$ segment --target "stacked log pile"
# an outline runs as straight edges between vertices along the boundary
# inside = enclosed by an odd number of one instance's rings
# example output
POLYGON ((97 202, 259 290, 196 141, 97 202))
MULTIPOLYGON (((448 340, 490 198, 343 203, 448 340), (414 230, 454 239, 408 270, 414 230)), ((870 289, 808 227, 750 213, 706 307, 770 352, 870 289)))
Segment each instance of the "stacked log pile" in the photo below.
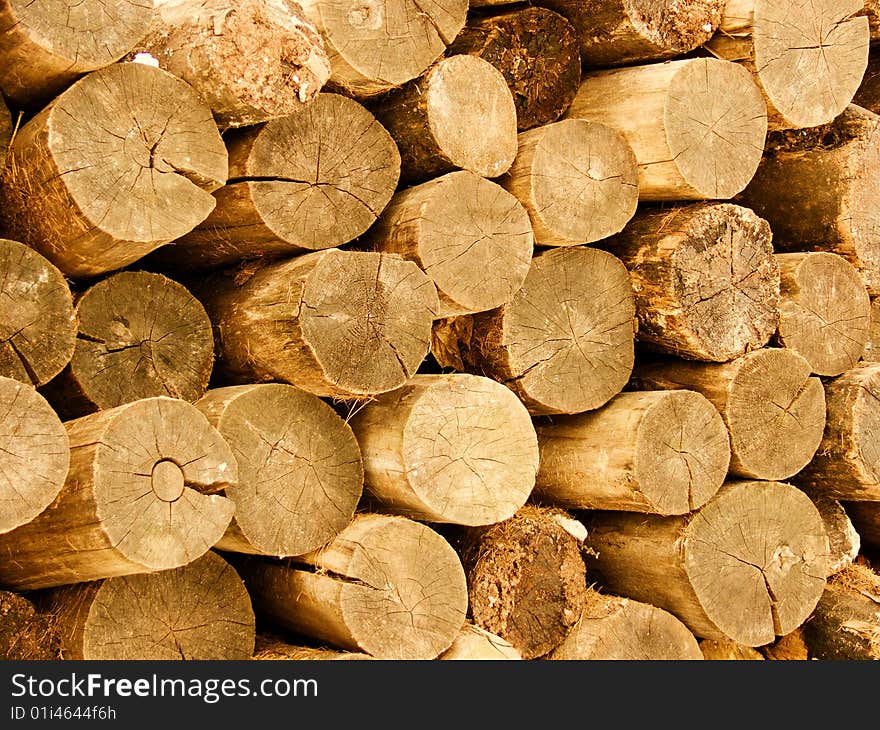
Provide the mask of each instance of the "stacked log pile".
POLYGON ((344 660, 880 658, 880 576, 869 567, 880 533, 880 60, 877 14, 859 0, 538 0, 529 5, 501 0, 376 0, 80 0, 64 18, 44 2, 0 1, 0 658, 344 660))

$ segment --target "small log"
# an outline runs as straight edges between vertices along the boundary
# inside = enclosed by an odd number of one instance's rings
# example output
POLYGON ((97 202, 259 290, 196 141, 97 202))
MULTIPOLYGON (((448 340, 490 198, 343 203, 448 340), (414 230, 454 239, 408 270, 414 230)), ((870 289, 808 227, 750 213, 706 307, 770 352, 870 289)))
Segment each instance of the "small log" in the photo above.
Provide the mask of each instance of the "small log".
POLYGON ((540 448, 540 464, 535 492, 541 499, 567 508, 617 510, 669 515, 686 513, 702 506, 715 494, 724 481, 730 459, 728 435, 724 422, 712 403, 698 393, 684 390, 661 392, 627 392, 616 396, 603 408, 594 412, 556 418, 536 424, 540 448))
POLYGON ((752 648, 743 646, 729 640, 716 640, 706 639, 700 642, 700 649, 703 655, 704 659, 717 661, 744 660, 748 661, 755 660, 764 660, 764 656, 758 651, 752 648))
POLYGON ((517 153, 517 116, 512 94, 503 75, 489 62, 472 55, 455 55, 439 61, 425 75, 386 97, 374 107, 373 111, 395 140, 401 153, 401 174, 404 181, 421 181, 461 168, 488 178, 497 177, 509 169, 517 153))
POLYGON ((780 638, 774 643, 760 649, 765 659, 769 660, 792 661, 805 661, 809 659, 807 647, 804 642, 802 629, 798 628, 792 632, 780 638))
POLYGON ((705 47, 715 56, 740 63, 753 74, 766 99, 771 129, 791 129, 813 127, 830 122, 844 110, 858 88, 867 64, 870 32, 867 18, 857 16, 865 0, 728 0, 720 28, 705 47))
POLYGON ((0 584, 17 589, 32 589, 175 568, 191 562, 202 555, 222 537, 232 517, 233 502, 215 494, 236 481, 237 471, 233 453, 207 421, 191 404, 168 398, 151 398, 100 412, 65 424, 70 441, 70 466, 65 485, 52 504, 31 522, 0 536, 0 584))
POLYGON ((51 590, 40 601, 52 615, 62 639, 62 658, 73 660, 248 660, 253 654, 255 630, 254 616, 249 596, 234 569, 216 554, 209 552, 196 561, 178 568, 150 574, 124 576, 51 590))
POLYGON ((13 128, 12 120, 10 112, 1 94, 0 95, 0 171, 4 166, 8 147, 12 136, 13 128))
POLYGON ((869 334, 862 360, 870 362, 880 360, 880 297, 872 299, 870 314, 869 334))
POLYGON ((526 7, 486 17, 471 17, 448 50, 448 54, 471 54, 489 62, 502 73, 513 96, 516 109, 518 130, 523 131, 556 121, 569 107, 577 91, 581 77, 581 62, 577 35, 570 23, 558 14, 544 8, 526 7))
POLYGON ((65 428, 46 400, 31 386, 0 375, 0 491, 0 534, 9 532, 31 521, 53 502, 63 487, 70 463, 69 439, 65 428))
POLYGON ((440 298, 440 317, 484 311, 506 304, 522 285, 530 267, 533 250, 533 235, 527 212, 517 200, 496 184, 467 171, 457 171, 397 193, 363 241, 376 250, 398 254, 418 264, 434 282, 440 298))
POLYGON ((19 106, 36 107, 60 93, 81 75, 112 64, 127 54, 148 31, 153 17, 153 3, 140 0, 88 0, 60 5, 49 2, 34 2, 30 0, 1 0, 0 5, 0 89, 19 106))
POLYGON ((635 312, 629 276, 623 264, 611 254, 591 248, 572 247, 555 249, 536 256, 523 286, 509 303, 489 312, 444 321, 435 326, 433 352, 441 364, 486 375, 510 387, 533 414, 576 413, 601 407, 623 388, 630 376, 634 355, 633 333, 635 312))
POLYGON ((880 146, 876 143, 880 130, 880 117, 851 104, 844 113, 828 125, 807 131, 772 134, 768 141, 768 152, 742 197, 743 202, 768 221, 773 230, 774 244, 778 251, 820 250, 838 254, 846 258, 859 270, 871 294, 880 294, 880 215, 877 211, 877 199, 880 194, 876 173, 880 165, 880 146))
POLYGON ((719 411, 730 434, 731 457, 730 472, 739 476, 772 481, 786 479, 797 473, 809 463, 820 444, 825 423, 825 395, 819 378, 810 376, 810 366, 803 358, 788 350, 767 348, 755 351, 726 364, 704 364, 671 360, 647 363, 639 367, 633 378, 637 388, 674 390, 683 388, 699 392, 711 401, 719 411))
POLYGON ((807 496, 793 487, 775 482, 728 482, 702 510, 678 518, 608 512, 598 513, 588 523, 590 552, 587 557, 588 567, 597 569, 607 590, 654 605, 675 614, 698 638, 729 639, 749 647, 763 646, 795 629, 811 614, 824 590, 829 547, 820 516, 807 496))
POLYGON ((350 651, 361 651, 383 659, 433 659, 449 648, 464 623, 467 606, 467 588, 461 564, 453 549, 440 535, 425 526, 404 518, 360 513, 346 529, 319 551, 283 563, 254 558, 244 559, 238 567, 252 596, 257 612, 281 626, 350 651))
POLYGON ((468 622, 461 630, 450 648, 438 658, 442 660, 521 660, 522 658, 518 650, 505 640, 468 622))
POLYGON ((159 69, 137 63, 111 65, 80 80, 19 129, 8 154, 0 192, 0 218, 9 236, 38 250, 70 277, 88 277, 121 268, 188 232, 211 212, 216 202, 210 194, 227 180, 227 154, 210 113, 189 85, 159 69))
POLYGON ((702 660, 703 656, 695 638, 685 625, 671 614, 653 606, 628 599, 604 595, 589 588, 582 615, 577 624, 561 645, 550 653, 549 659, 562 660, 702 660))
POLYGON ((859 553, 861 545, 861 538, 844 508, 839 501, 820 495, 808 494, 811 498, 821 517, 829 540, 830 549, 828 565, 828 576, 838 573, 854 563, 859 553))
POLYGON ((251 125, 292 114, 315 97, 330 77, 330 66, 322 39, 316 28, 304 17, 298 3, 293 0, 155 0, 156 16, 149 34, 136 47, 158 59, 159 67, 190 83, 209 105, 219 126, 223 128, 251 125))
POLYGON ((77 325, 72 296, 68 284, 60 271, 41 255, 20 243, 0 238, 0 301, 4 302, 0 315, 0 376, 10 377, 37 386, 43 385, 54 377, 67 365, 74 353, 77 325))
POLYGON ((623 133, 633 150, 639 165, 639 195, 641 200, 665 201, 731 198, 745 188, 760 162, 767 128, 765 105, 760 91, 747 71, 735 64, 715 59, 698 58, 586 74, 567 116, 605 124, 623 133))
POLYGON ((277 556, 300 555, 316 549, 333 539, 353 518, 363 485, 363 469, 359 447, 351 429, 329 405, 312 395, 283 384, 258 384, 212 389, 195 404, 230 446, 236 459, 239 475, 238 483, 225 489, 225 495, 235 503, 235 515, 225 535, 217 545, 218 549, 277 556))
POLYGON ((844 503, 845 509, 862 543, 866 543, 871 546, 880 547, 880 503, 869 501, 852 501, 844 503))
POLYGON ((363 453, 366 488, 386 511, 426 521, 476 526, 494 524, 510 517, 525 504, 534 486, 538 463, 538 441, 528 411, 510 390, 487 378, 463 374, 415 375, 404 387, 383 395, 359 409, 350 422, 363 453))
POLYGON ((392 138, 367 110, 349 98, 323 93, 288 117, 227 134, 230 163, 229 183, 215 193, 217 207, 202 224, 156 255, 158 263, 171 269, 217 267, 264 256, 276 258, 343 245, 368 230, 392 197, 399 178, 400 157, 392 138))
POLYGON ((247 383, 273 381, 287 382, 316 395, 355 399, 393 390, 403 385, 415 372, 430 348, 432 322, 439 306, 434 284, 413 264, 395 255, 330 249, 267 265, 247 277, 220 276, 207 281, 197 290, 215 326, 215 337, 220 349, 221 365, 232 381, 247 383))
POLYGON ((835 254, 817 252, 779 254, 775 255, 780 271, 780 319, 776 339, 780 345, 790 349, 804 357, 817 375, 836 376, 856 366, 866 347, 870 328, 870 300, 863 281, 857 270, 843 258, 835 254))
POLYGON ((633 281, 639 324, 638 339, 649 348, 689 359, 724 362, 765 345, 778 327, 779 269, 772 253, 770 226, 750 210, 729 204, 699 204, 667 209, 646 210, 638 214, 621 234, 608 241, 607 245, 627 266, 633 281))
POLYGON ((60 658, 60 642, 57 630, 51 617, 37 613, 33 604, 23 597, 11 592, 0 590, 0 660, 52 660, 60 658))
POLYGON ((344 652, 308 647, 295 646, 276 640, 262 640, 258 633, 255 652, 252 660, 280 660, 284 661, 295 660, 339 660, 343 661, 358 660, 370 660, 374 658, 366 654, 355 652, 344 652))
POLYGON ((503 638, 518 650, 525 660, 545 655, 561 644, 579 619, 588 594, 580 540, 569 531, 565 514, 527 505, 509 520, 487 528, 470 528, 465 536, 462 556, 467 574, 471 616, 476 625, 503 638))
POLYGON ((529 213, 537 244, 545 246, 563 246, 594 242, 621 231, 636 211, 638 200, 638 176, 635 156, 625 139, 620 133, 606 126, 577 119, 569 119, 519 134, 519 151, 514 164, 500 183, 520 200, 529 213))
POLYGON ((389 90, 421 75, 444 51, 465 24, 468 0, 438 0, 424 5, 417 0, 380 0, 363 4, 341 3, 336 0, 301 0, 307 16, 323 34, 332 69, 331 83, 354 96, 372 96, 389 90))

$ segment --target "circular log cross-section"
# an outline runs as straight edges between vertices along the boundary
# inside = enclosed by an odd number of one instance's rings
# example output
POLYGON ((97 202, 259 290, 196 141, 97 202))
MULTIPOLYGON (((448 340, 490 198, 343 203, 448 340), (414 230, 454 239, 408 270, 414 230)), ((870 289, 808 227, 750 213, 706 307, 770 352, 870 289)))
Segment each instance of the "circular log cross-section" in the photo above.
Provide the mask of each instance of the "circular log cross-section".
POLYGON ((0 533, 6 533, 31 521, 53 502, 64 485, 70 461, 69 440, 65 429, 58 417, 42 396, 29 385, 0 376, 0 506, 0 533))
POLYGON ((668 515, 687 513, 702 506, 717 492, 726 477, 730 455, 727 429, 715 407, 699 393, 682 390, 659 392, 628 392, 618 395, 602 408, 594 412, 554 418, 537 424, 540 452, 540 466, 537 477, 536 493, 544 500, 567 508, 635 511, 668 515))
POLYGON ((0 349, 0 376, 9 377, 37 386, 43 385, 54 377, 67 365, 74 353, 77 323, 70 289, 62 273, 41 255, 20 243, 0 238, 0 349))
POLYGON ((142 400, 65 423, 70 441, 70 465, 66 483, 53 503, 34 520, 0 537, 0 583, 18 589, 41 588, 138 573, 167 570, 192 562, 211 548, 222 537, 232 517, 234 503, 216 493, 235 483, 237 471, 234 455, 219 434, 193 406, 183 401, 161 397, 142 400))
POLYGON ((315 396, 283 384, 259 384, 212 389, 195 404, 230 446, 235 456, 239 472, 239 483, 224 490, 236 507, 232 525, 216 547, 225 550, 279 556, 301 555, 316 549, 330 541, 351 521, 363 488, 363 470, 359 448, 351 429, 333 409, 315 396))
POLYGON ((499 182, 517 197, 528 210, 537 244, 545 246, 575 245, 594 242, 620 232, 635 213, 638 201, 638 176, 635 156, 625 139, 620 133, 601 124, 574 119, 569 119, 519 134, 519 153, 507 175, 499 182))
POLYGON ((538 462, 538 442, 527 410, 510 390, 487 378, 463 374, 414 376, 404 387, 378 397, 357 412, 350 422, 363 452, 366 487, 386 511, 432 522, 448 522, 472 526, 493 524, 509 518, 526 503, 534 485, 538 462))
POLYGON ((366 239, 376 250, 398 254, 417 263, 434 282, 440 299, 439 317, 486 311, 507 303, 524 282, 532 261, 533 237, 528 214, 516 199, 496 184, 468 171, 457 171, 397 193, 366 239))
POLYGON ((137 63, 125 63, 97 71, 77 82, 19 130, 9 150, 0 203, 0 213, 11 236, 37 249, 70 277, 88 277, 121 268, 188 232, 207 217, 216 204, 210 193, 224 184, 227 176, 227 154, 210 111, 188 84, 159 69, 137 63))
POLYGON ((0 590, 0 660, 55 660, 60 658, 60 643, 57 628, 52 616, 37 613, 33 604, 23 597, 11 592, 0 590))
POLYGON ((829 544, 819 515, 808 496, 796 488, 776 482, 743 481, 727 483, 703 509, 686 516, 674 518, 609 512, 597 513, 588 524, 588 567, 597 569, 607 590, 665 609, 683 621, 700 638, 730 639, 749 647, 763 646, 799 627, 813 611, 825 587, 829 544))

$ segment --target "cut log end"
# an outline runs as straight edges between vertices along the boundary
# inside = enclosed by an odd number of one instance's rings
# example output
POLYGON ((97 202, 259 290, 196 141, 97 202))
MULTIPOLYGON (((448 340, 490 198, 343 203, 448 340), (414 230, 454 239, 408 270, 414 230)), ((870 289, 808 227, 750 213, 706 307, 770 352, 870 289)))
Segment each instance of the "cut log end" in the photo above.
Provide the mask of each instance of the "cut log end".
POLYGON ((57 630, 50 617, 37 613, 32 603, 23 597, 11 592, 0 590, 0 660, 54 660, 60 658, 60 641, 57 630))

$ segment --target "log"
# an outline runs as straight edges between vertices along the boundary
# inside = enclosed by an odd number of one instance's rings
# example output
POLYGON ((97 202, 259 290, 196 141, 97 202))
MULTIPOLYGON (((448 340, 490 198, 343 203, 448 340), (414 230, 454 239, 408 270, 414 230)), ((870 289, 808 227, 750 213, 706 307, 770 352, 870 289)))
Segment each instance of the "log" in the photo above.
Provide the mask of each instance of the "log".
POLYGON ((747 71, 735 64, 715 59, 698 58, 586 74, 566 116, 605 124, 623 133, 633 150, 639 165, 639 194, 642 201, 667 201, 729 198, 743 190, 751 179, 760 161, 767 129, 765 105, 760 92, 747 71))
POLYGON ((69 440, 65 428, 46 400, 31 386, 0 375, 0 482, 0 534, 7 533, 33 520, 55 500, 64 485, 70 461, 69 440))
POLYGON ((216 203, 210 193, 226 182, 227 154, 209 110, 187 84, 161 70, 138 63, 117 64, 84 77, 21 128, 10 147, 0 191, 0 220, 8 236, 34 247, 70 277, 88 277, 125 267, 158 247, 187 233, 210 213, 216 203))
POLYGON ((519 134, 519 151, 514 164, 500 183, 528 209, 537 244, 545 246, 561 246, 595 242, 621 231, 635 213, 638 201, 638 176, 635 156, 623 136, 618 132, 601 124, 575 119, 568 119, 519 134))
POLYGON ((857 90, 867 64, 870 32, 867 18, 857 16, 865 0, 728 0, 720 28, 705 47, 715 56, 740 63, 752 72, 766 99, 772 129, 791 129, 813 127, 829 122, 842 112, 857 90))
POLYGON ((562 660, 702 660, 703 656, 695 638, 683 623, 669 613, 650 605, 625 598, 603 595, 589 588, 583 612, 577 624, 561 645, 550 653, 549 659, 562 660))
POLYGON ((880 547, 880 504, 872 501, 850 501, 844 503, 845 509, 862 543, 875 547, 880 547))
POLYGON ((797 661, 804 661, 809 659, 807 647, 804 642, 802 629, 798 628, 792 632, 782 637, 772 644, 760 649, 766 660, 797 661))
POLYGON ((1 94, 0 95, 0 171, 4 166, 8 147, 12 136, 13 128, 11 114, 1 94))
POLYGON ((59 658, 60 648, 60 641, 57 630, 51 617, 37 613, 33 604, 23 597, 11 592, 0 590, 0 660, 53 660, 59 658))
POLYGON ((443 317, 489 310, 507 303, 522 285, 530 267, 533 250, 533 235, 527 212, 514 197, 495 184, 467 171, 457 171, 397 193, 363 241, 375 250, 398 254, 418 264, 434 282, 440 299, 439 317, 443 317))
POLYGON ((120 272, 92 286, 78 299, 76 313, 79 325, 72 360, 59 378, 55 379, 46 390, 47 395, 66 419, 76 418, 101 409, 107 409, 145 398, 164 395, 194 402, 206 392, 213 365, 214 347, 211 322, 199 301, 183 286, 159 274, 143 272, 120 272))
POLYGON ((720 489, 727 473, 730 455, 727 429, 715 406, 700 394, 685 390, 647 392, 626 392, 614 397, 606 406, 595 412, 559 417, 536 424, 540 449, 540 461, 535 492, 542 500, 568 508, 634 511, 667 515, 684 514, 704 505, 720 489))
POLYGON ((415 375, 404 387, 376 398, 359 410, 349 421, 363 453, 366 488, 384 511, 426 521, 474 526, 494 524, 510 517, 525 504, 534 486, 538 463, 538 443, 529 413, 512 391, 487 378, 464 374, 415 375))
POLYGON ((142 0, 90 0, 60 5, 51 2, 27 0, 1 0, 0 5, 0 90, 18 106, 36 107, 57 95, 81 75, 112 64, 127 54, 148 31, 153 15, 153 4, 142 0))
POLYGON ((430 3, 422 3, 417 0, 378 0, 368 3, 351 0, 301 0, 301 4, 307 16, 322 33, 331 65, 331 84, 344 90, 347 94, 362 97, 380 94, 419 76, 440 56, 464 26, 468 7, 468 0, 436 0, 430 3))
POLYGON ((633 331, 635 313, 629 276, 623 264, 611 254, 591 248, 574 247, 554 249, 535 257, 523 286, 509 303, 489 312, 444 321, 435 326, 433 352, 442 365, 485 375, 505 384, 517 394, 532 414, 576 413, 600 407, 623 388, 630 376, 634 358, 633 331))
POLYGON ((598 513, 588 523, 588 546, 596 552, 587 554, 588 569, 596 569, 609 592, 646 602, 675 614, 698 638, 729 639, 748 647, 763 646, 797 628, 813 611, 824 589, 829 545, 820 516, 807 496, 792 486, 775 482, 737 481, 727 483, 710 502, 699 511, 678 518, 608 512, 598 513))
POLYGON ((253 653, 255 631, 254 616, 249 597, 241 580, 232 567, 216 554, 209 552, 196 561, 181 567, 156 573, 116 577, 79 585, 65 586, 48 592, 40 601, 52 615, 62 639, 62 658, 73 660, 248 660, 253 653))
POLYGON ((322 39, 316 28, 304 16, 298 3, 293 0, 155 0, 156 17, 148 35, 138 43, 137 50, 149 53, 158 61, 160 67, 191 84, 211 108, 218 125, 223 128, 251 125, 292 114, 315 97, 330 77, 330 66, 322 39))
POLYGON ((351 520, 362 492, 363 472, 360 450, 351 429, 331 407, 316 397, 285 384, 257 384, 225 387, 211 390, 195 404, 230 446, 238 465, 239 481, 225 490, 225 495, 235 503, 235 514, 227 532, 217 545, 218 549, 277 556, 300 555, 316 549, 333 539, 351 520))
POLYGON ((621 234, 605 243, 626 264, 632 278, 639 324, 638 338, 647 348, 689 359, 720 362, 728 361, 766 344, 778 327, 779 276, 778 265, 772 254, 770 226, 750 210, 729 204, 698 204, 668 209, 649 209, 639 213, 621 234))
POLYGON ((780 271, 780 319, 776 339, 779 344, 803 356, 810 364, 815 375, 836 376, 856 366, 866 346, 870 328, 870 300, 863 281, 857 270, 845 259, 835 254, 815 252, 779 254, 775 255, 780 271))
POLYGON ((740 660, 750 661, 755 660, 764 660, 764 656, 758 650, 748 647, 742 646, 729 640, 716 640, 706 639, 700 642, 700 649, 703 655, 704 659, 709 660, 723 661, 740 660))
POLYGON ((526 506, 510 519, 488 528, 469 528, 464 538, 462 556, 467 574, 471 616, 475 625, 503 638, 518 650, 525 660, 545 655, 560 645, 578 621, 588 594, 580 540, 569 531, 565 515, 545 508, 526 506))
POLYGON ((291 561, 280 562, 247 557, 237 565, 254 602, 258 614, 289 630, 304 634, 341 649, 364 652, 381 659, 433 659, 449 648, 465 621, 467 591, 464 573, 455 551, 440 535, 423 525, 401 517, 359 513, 353 522, 324 548, 291 561))
POLYGON ((288 117, 227 134, 231 173, 228 183, 215 193, 217 207, 202 224, 156 255, 159 264, 173 269, 217 267, 252 258, 285 256, 343 245, 365 232, 388 203, 398 182, 400 157, 392 138, 367 110, 349 98, 323 93, 288 117))
POLYGON ((825 396, 820 379, 810 376, 810 366, 804 359, 789 350, 768 348, 755 351, 726 364, 704 364, 671 360, 647 363, 639 367, 634 376, 634 386, 643 389, 690 389, 700 393, 710 400, 720 413, 730 434, 731 457, 730 472, 738 476, 772 481, 787 479, 802 470, 813 457, 822 439, 825 422, 825 396))
POLYGON ((372 110, 394 139, 401 153, 401 176, 405 182, 422 181, 459 168, 468 170, 487 178, 497 177, 509 169, 517 152, 517 116, 512 94, 503 75, 489 62, 472 55, 455 55, 438 61, 425 75, 383 98, 372 110))
POLYGON ((232 451, 196 408, 182 401, 162 397, 142 400, 65 423, 70 441, 70 466, 65 484, 52 504, 31 522, 0 536, 0 585, 26 590, 175 568, 191 562, 202 555, 222 537, 233 514, 233 502, 216 494, 237 480, 237 469, 232 451))
POLYGON ((219 346, 221 367, 229 378, 238 383, 283 381, 320 396, 357 399, 396 389, 415 373, 430 348, 432 322, 439 305, 434 284, 415 265, 395 255, 330 249, 263 266, 254 273, 238 277, 224 275, 207 281, 197 290, 215 326, 215 338, 219 346))
POLYGON ((299 646, 293 646, 277 640, 261 640, 261 636, 257 634, 257 643, 255 652, 252 660, 279 660, 283 661, 298 660, 340 660, 344 661, 359 660, 370 660, 374 658, 366 654, 355 652, 342 652, 325 649, 299 646))
POLYGON ((511 644, 500 637, 482 629, 468 622, 461 630, 450 648, 438 657, 442 660, 522 660, 521 654, 511 644))
POLYGON ((773 230, 775 248, 779 251, 819 250, 838 254, 849 260, 860 272, 871 294, 880 294, 880 216, 877 212, 878 186, 875 173, 880 166, 880 147, 876 144, 880 117, 851 104, 834 122, 822 127, 801 132, 777 133, 768 138, 768 152, 742 197, 743 202, 768 221, 773 230))
POLYGON ((820 515, 827 535, 829 539, 830 550, 828 564, 828 572, 829 576, 840 572, 853 564, 860 551, 861 539, 845 509, 839 501, 825 496, 808 493, 820 515))
POLYGON ((489 62, 502 73, 514 98, 518 130, 522 131, 554 122, 568 109, 577 91, 581 77, 581 63, 578 38, 572 25, 560 15, 544 8, 526 7, 486 17, 472 17, 447 50, 449 54, 471 54, 489 62))
POLYGON ((37 386, 43 385, 53 378, 67 365, 74 353, 77 325, 72 296, 68 284, 60 271, 41 255, 20 243, 0 238, 0 299, 4 302, 0 313, 0 376, 13 378, 37 386))
POLYGON ((870 314, 869 334, 865 349, 862 357, 863 361, 872 362, 880 359, 880 298, 872 299, 870 314))

